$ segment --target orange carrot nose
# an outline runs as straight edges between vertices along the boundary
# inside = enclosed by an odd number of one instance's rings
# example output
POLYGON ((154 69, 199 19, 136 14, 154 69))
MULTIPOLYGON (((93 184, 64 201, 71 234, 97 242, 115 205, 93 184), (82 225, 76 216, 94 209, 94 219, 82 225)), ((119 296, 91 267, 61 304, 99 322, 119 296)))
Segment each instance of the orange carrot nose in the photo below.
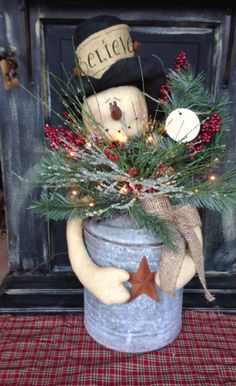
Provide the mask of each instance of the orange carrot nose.
POLYGON ((116 102, 114 100, 114 102, 109 104, 110 112, 111 112, 111 116, 113 120, 117 120, 116 121, 121 119, 122 113, 121 109, 118 107, 116 102))

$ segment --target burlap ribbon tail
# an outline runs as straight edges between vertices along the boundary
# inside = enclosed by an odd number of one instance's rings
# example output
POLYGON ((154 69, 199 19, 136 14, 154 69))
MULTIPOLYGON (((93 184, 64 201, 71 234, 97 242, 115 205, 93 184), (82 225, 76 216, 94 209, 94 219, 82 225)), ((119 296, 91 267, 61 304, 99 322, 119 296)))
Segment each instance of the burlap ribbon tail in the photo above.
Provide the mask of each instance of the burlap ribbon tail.
POLYGON ((190 205, 181 205, 171 206, 169 199, 164 195, 162 196, 153 194, 149 197, 145 197, 142 201, 146 212, 149 213, 156 214, 160 217, 169 220, 176 231, 176 252, 164 249, 159 266, 160 288, 165 291, 171 294, 174 294, 178 277, 183 263, 186 252, 186 242, 188 247, 201 283, 205 291, 205 296, 208 301, 212 301, 215 299, 208 290, 206 284, 204 266, 203 248, 201 242, 194 231, 194 227, 201 226, 201 220, 197 210, 190 205))

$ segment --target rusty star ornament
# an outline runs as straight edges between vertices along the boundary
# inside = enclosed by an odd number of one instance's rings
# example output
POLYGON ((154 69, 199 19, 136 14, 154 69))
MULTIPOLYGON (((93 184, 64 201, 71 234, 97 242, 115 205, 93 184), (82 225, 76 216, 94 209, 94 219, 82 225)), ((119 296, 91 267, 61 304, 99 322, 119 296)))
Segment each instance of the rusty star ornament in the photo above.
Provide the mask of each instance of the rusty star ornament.
POLYGON ((143 256, 143 257, 138 268, 136 272, 131 272, 129 281, 132 285, 131 290, 131 294, 130 299, 127 301, 130 302, 142 294, 145 294, 154 300, 160 302, 160 299, 157 293, 157 291, 155 281, 155 272, 151 272, 148 263, 146 256, 143 256))

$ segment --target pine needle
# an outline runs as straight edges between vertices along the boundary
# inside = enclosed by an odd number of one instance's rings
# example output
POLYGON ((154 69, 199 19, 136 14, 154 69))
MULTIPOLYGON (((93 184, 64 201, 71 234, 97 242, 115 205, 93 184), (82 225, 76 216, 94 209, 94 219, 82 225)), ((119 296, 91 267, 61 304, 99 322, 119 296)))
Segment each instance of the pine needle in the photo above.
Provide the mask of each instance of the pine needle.
POLYGON ((176 238, 177 232, 170 223, 169 221, 161 218, 155 214, 150 214, 146 212, 141 204, 137 203, 129 209, 129 213, 131 217, 136 223, 140 227, 151 233, 158 238, 163 242, 163 246, 167 249, 175 251, 176 249, 176 238))

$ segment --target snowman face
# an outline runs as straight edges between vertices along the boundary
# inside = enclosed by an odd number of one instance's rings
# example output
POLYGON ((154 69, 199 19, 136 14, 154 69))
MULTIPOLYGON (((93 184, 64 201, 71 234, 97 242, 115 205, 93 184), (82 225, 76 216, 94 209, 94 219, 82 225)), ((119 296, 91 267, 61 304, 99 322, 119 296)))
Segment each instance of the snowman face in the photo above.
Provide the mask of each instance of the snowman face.
POLYGON ((84 103, 82 109, 82 117, 85 127, 90 131, 92 131, 98 127, 109 140, 123 142, 130 138, 142 135, 145 129, 148 119, 148 113, 145 98, 140 90, 133 86, 121 86, 117 87, 114 87, 88 97, 84 103))

